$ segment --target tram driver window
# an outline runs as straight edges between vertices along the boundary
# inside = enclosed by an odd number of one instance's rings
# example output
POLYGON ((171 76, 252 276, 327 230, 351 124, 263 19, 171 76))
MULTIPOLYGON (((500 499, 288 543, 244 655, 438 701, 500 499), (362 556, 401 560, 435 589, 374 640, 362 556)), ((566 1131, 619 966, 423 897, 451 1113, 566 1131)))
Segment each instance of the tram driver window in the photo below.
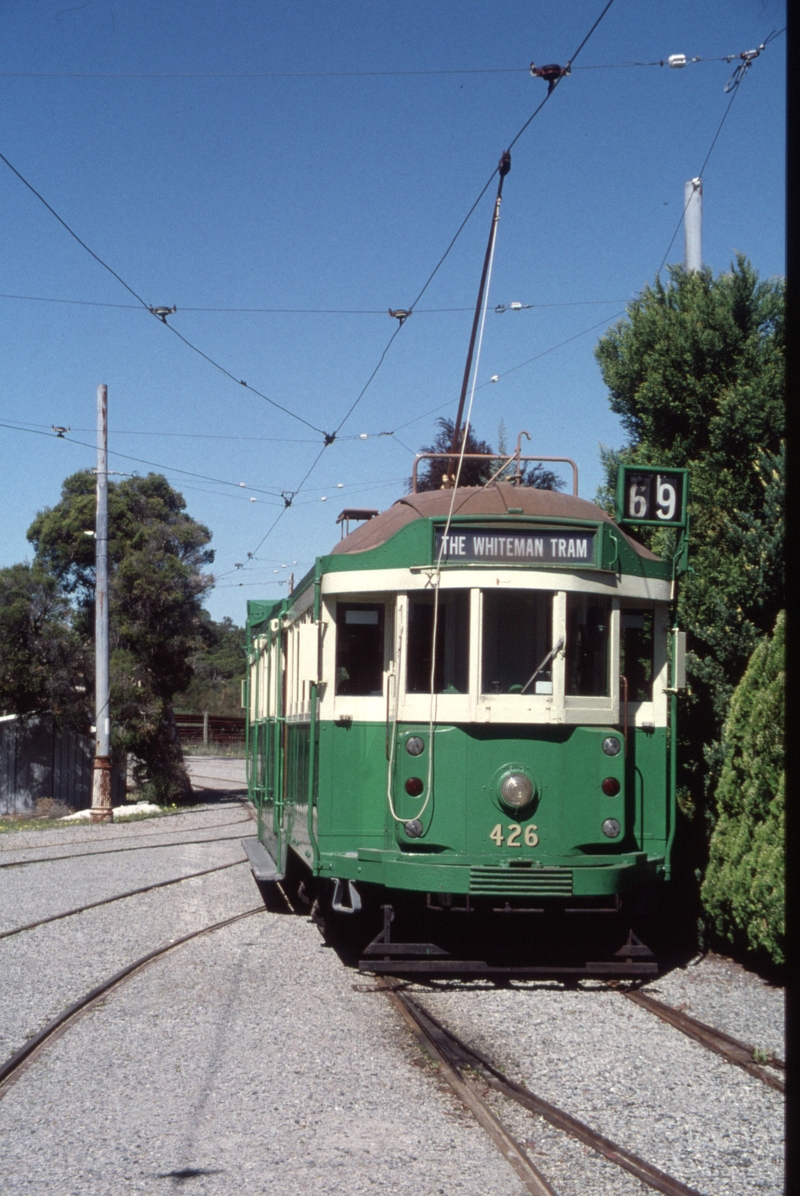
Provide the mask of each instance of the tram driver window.
POLYGON ((609 646, 611 611, 611 600, 602 596, 570 593, 567 597, 566 694, 572 696, 608 696, 610 691, 609 646))
POLYGON ((382 604, 338 603, 337 608, 336 677, 336 695, 379 696, 383 693, 384 650, 384 608, 382 604))
POLYGON ((547 591, 485 591, 483 597, 482 694, 552 694, 552 660, 548 660, 552 642, 552 594, 547 591))
MULTIPOLYGON (((465 590, 440 590, 438 603, 434 692, 446 694, 466 693, 468 689, 469 636, 469 592, 465 590)), ((411 595, 409 599, 409 612, 407 686, 407 693, 430 693, 434 616, 434 595, 430 592, 411 595)))
POLYGON ((652 608, 623 609, 620 614, 621 627, 620 650, 620 672, 628 680, 628 699, 632 702, 652 701, 654 666, 654 612, 652 608))

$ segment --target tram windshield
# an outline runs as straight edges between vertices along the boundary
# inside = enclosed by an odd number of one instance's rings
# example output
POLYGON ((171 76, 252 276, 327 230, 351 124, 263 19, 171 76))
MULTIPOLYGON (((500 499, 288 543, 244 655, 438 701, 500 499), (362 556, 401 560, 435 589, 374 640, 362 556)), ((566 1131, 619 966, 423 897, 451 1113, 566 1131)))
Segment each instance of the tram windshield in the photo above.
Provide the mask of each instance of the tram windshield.
POLYGON ((566 695, 574 696, 608 696, 610 692, 610 658, 609 647, 611 612, 610 598, 592 594, 568 593, 567 598, 566 695))
MULTIPOLYGON (((436 620, 436 654, 434 684, 434 692, 447 694, 468 692, 469 662, 469 590, 440 590, 436 620)), ((407 693, 431 693, 431 656, 434 620, 434 595, 429 592, 410 596, 409 606, 407 693)))
POLYGON ((485 694, 511 694, 515 693, 552 694, 552 660, 546 660, 551 647, 553 594, 549 592, 513 590, 504 592, 486 591, 483 596, 483 630, 481 692, 485 694))
POLYGON ((620 642, 620 673, 627 679, 629 702, 651 701, 653 696, 654 652, 654 612, 652 608, 622 609, 620 616, 621 627, 620 642))

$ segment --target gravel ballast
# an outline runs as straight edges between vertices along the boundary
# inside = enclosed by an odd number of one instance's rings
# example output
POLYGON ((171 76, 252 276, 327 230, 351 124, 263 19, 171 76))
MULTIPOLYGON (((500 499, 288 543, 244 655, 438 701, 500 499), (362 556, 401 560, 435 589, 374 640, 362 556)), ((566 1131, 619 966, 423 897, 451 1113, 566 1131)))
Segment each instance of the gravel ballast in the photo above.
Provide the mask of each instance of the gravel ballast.
MULTIPOLYGON (((416 995, 441 1021, 496 1062, 509 1076, 624 1147, 701 1192, 737 1196, 756 1191, 777 1195, 783 1192, 783 1099, 781 1094, 707 1050, 602 984, 585 982, 575 991, 565 991, 557 984, 517 985, 503 992, 468 986, 459 991, 421 992, 416 995)), ((712 957, 655 981, 644 988, 666 1004, 682 1005, 707 1023, 782 1054, 782 994, 731 962, 712 957)), ((531 1115, 492 1099, 519 1138, 533 1142, 534 1157, 562 1196, 647 1191, 634 1178, 531 1115)))
MULTIPOLYGON (((119 1192, 232 1194, 405 1193, 415 1196, 519 1196, 522 1183, 455 1098, 372 978, 347 970, 307 918, 265 911, 175 949, 102 999, 29 1065, 0 1099, 0 1186, 3 1192, 85 1196, 119 1192)), ((699 1046, 601 983, 585 982, 570 992, 555 984, 439 986, 417 994, 435 1015, 535 1092, 709 1196, 783 1192, 781 1094, 699 1046)), ((60 1010, 133 959, 192 930, 262 904, 245 863, 0 940, 0 1058, 5 1058, 60 1010)), ((128 852, 0 870, 3 927, 151 882, 243 857, 237 840, 128 852)), ((727 960, 712 956, 649 983, 645 991, 763 1049, 782 1055, 783 993, 727 960)), ((491 1093, 488 1100, 562 1196, 639 1195, 649 1188, 524 1110, 491 1093)), ((146 823, 37 832, 28 836, 31 853, 69 840, 122 845, 153 831, 153 843, 170 840, 204 836, 203 826, 240 818, 244 807, 230 803, 146 823)), ((207 835, 252 834, 252 822, 208 831, 207 835)))
MULTIPOLYGON (((193 1192, 294 1194, 398 1192, 424 1196, 517 1196, 522 1188, 511 1170, 438 1079, 383 996, 354 991, 358 977, 347 971, 307 919, 264 912, 177 949, 107 996, 32 1064, 0 1101, 0 1124, 6 1147, 0 1169, 4 1193, 104 1194, 131 1191, 167 1194, 185 1183, 193 1192)), ((219 894, 209 894, 203 880, 197 884, 196 899, 180 917, 160 912, 174 934, 184 933, 199 911, 201 923, 223 914, 219 894)), ((228 871, 241 910, 258 893, 246 869, 228 871)), ((78 940, 72 955, 83 953, 78 940)))

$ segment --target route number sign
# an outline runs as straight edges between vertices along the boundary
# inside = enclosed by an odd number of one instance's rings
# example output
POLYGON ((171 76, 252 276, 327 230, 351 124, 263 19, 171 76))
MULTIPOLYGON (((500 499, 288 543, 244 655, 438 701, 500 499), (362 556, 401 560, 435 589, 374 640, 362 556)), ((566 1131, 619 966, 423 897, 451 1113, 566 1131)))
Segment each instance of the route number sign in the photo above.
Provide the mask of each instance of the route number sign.
POLYGON ((617 522, 638 525, 667 526, 685 528, 688 492, 688 471, 684 469, 662 469, 655 467, 621 465, 618 474, 616 505, 617 522))

